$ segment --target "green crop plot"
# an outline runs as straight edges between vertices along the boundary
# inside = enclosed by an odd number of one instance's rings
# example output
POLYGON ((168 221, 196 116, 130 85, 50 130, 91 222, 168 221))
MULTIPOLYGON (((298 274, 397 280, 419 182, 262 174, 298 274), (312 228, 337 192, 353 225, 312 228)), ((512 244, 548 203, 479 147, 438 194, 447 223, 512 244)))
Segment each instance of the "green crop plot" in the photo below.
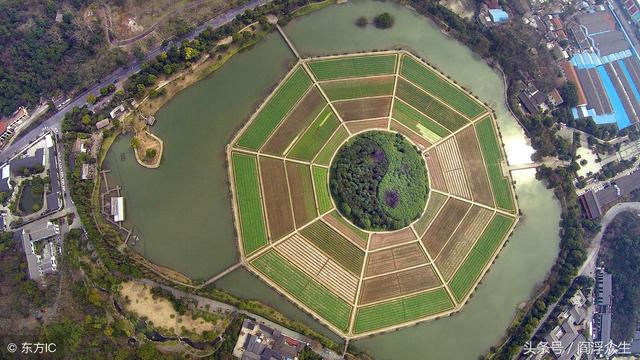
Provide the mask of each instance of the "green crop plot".
POLYGON ((395 76, 390 76, 388 77, 382 77, 344 80, 321 83, 320 85, 328 97, 331 101, 340 100, 352 99, 377 96, 392 95, 395 82, 395 76))
POLYGON ((305 161, 311 161, 330 138, 340 124, 340 122, 333 112, 330 106, 326 106, 320 114, 298 140, 287 155, 289 157, 305 161))
POLYGON ((403 77, 422 88, 431 94, 472 119, 486 111, 486 109, 476 101, 448 81, 444 79, 432 70, 421 64, 411 57, 406 55, 402 57, 401 69, 400 72, 403 77))
POLYGON ((368 242, 369 234, 363 231, 349 222, 341 215, 340 215, 338 211, 333 211, 330 215, 341 223, 347 226, 361 239, 368 242))
POLYGON ((424 92, 408 82, 399 79, 396 91, 396 96, 408 104, 412 106, 428 116, 449 130, 454 131, 467 124, 468 120, 463 116, 455 112, 440 102, 435 98, 424 92))
POLYGON ((325 253, 332 258, 346 269, 358 276, 360 276, 364 260, 364 252, 359 248, 323 222, 319 220, 304 228, 300 232, 303 236, 313 243, 325 253))
POLYGON ((384 55, 377 55, 359 56, 313 61, 308 64, 315 77, 319 80, 330 80, 344 78, 363 77, 367 76, 391 74, 395 73, 395 67, 397 56, 396 54, 388 54, 384 55))
POLYGON ((346 129, 341 125, 325 145, 314 160, 314 164, 315 163, 328 166, 330 163, 334 154, 340 145, 347 139, 349 135, 346 129))
POLYGON ((475 124, 481 149, 486 163, 490 181, 492 185, 496 203, 499 208, 510 211, 515 211, 514 202, 511 189, 511 185, 508 178, 503 176, 502 165, 502 154, 494 128, 490 117, 486 117, 475 124))
POLYGON ((399 299, 360 308, 357 311, 354 328, 354 333, 358 334, 391 326, 411 321, 436 314, 453 308, 453 303, 444 288, 440 288, 399 299))
POLYGON ((477 281, 485 266, 490 261, 498 247, 506 236, 514 221, 513 218, 498 214, 496 214, 476 243, 459 269, 458 269, 450 283, 450 288, 459 302, 465 297, 472 287, 477 281))
POLYGON ((240 224, 244 253, 248 255, 267 244, 267 238, 260 192, 260 186, 259 182, 257 160, 255 156, 236 153, 232 153, 232 162, 236 196, 240 218, 240 224))
POLYGON ((401 100, 396 99, 393 106, 392 115, 393 118, 414 131, 430 142, 435 143, 450 133, 448 130, 439 124, 412 108, 401 100))
POLYGON ((348 327, 352 307, 347 303, 316 282, 273 250, 270 250, 251 262, 255 268, 309 308, 339 329, 346 331, 348 327))
POLYGON ((313 179, 315 186, 315 191, 317 199, 319 213, 322 214, 330 210, 333 206, 330 196, 328 188, 328 169, 322 167, 314 166, 313 165, 312 170, 313 179))
POLYGON ((311 87, 312 81, 303 68, 299 67, 276 92, 272 98, 268 101, 250 125, 238 140, 237 145, 241 147, 253 150, 258 150, 265 142, 273 131, 298 101, 305 94, 307 89, 311 87))

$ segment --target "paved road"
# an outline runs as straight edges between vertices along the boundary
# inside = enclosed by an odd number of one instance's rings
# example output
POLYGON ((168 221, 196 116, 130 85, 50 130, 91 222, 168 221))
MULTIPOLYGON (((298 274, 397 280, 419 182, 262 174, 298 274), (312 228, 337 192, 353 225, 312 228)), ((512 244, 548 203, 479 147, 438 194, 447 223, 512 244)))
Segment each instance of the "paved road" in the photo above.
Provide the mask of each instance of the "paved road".
POLYGON ((163 47, 159 47, 151 51, 142 62, 135 61, 127 67, 118 69, 93 87, 81 94, 56 113, 6 148, 0 155, 0 163, 4 162, 34 139, 41 135, 45 130, 50 128, 60 130, 61 122, 65 115, 75 107, 82 107, 86 102, 87 97, 91 94, 98 95, 101 88, 118 81, 127 78, 141 69, 142 64, 154 58, 162 52, 167 50, 174 44, 178 44, 184 40, 192 40, 201 32, 209 27, 216 28, 224 25, 230 22, 238 15, 249 9, 253 9, 257 7, 265 4, 268 0, 253 0, 238 8, 231 9, 206 22, 182 39, 173 41, 163 47))

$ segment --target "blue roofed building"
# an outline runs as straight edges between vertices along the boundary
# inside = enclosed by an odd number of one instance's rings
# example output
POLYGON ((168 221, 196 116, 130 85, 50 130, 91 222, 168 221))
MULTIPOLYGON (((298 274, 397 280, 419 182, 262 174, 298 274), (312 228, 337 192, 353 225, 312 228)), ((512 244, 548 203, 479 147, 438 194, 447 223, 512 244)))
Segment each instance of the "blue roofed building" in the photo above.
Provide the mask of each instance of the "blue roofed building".
POLYGON ((500 8, 498 9, 489 9, 488 11, 492 21, 495 23, 499 23, 504 22, 508 20, 509 16, 507 12, 500 8))

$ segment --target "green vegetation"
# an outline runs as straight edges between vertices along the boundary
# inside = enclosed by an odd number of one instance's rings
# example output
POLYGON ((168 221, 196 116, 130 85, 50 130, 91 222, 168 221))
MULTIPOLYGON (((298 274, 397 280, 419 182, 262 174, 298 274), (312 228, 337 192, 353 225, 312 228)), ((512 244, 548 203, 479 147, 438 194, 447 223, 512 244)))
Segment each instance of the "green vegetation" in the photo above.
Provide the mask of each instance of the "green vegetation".
POLYGON ((368 230, 395 230, 406 226, 421 215, 426 203, 428 191, 428 179, 424 160, 418 150, 401 135, 377 131, 370 131, 358 135, 350 140, 339 150, 331 166, 330 181, 330 190, 341 213, 356 225, 368 230))
POLYGON ((432 220, 436 217, 437 213, 447 200, 447 196, 440 193, 430 192, 429 199, 426 208, 422 216, 414 225, 415 229, 420 235, 424 234, 432 220))
POLYGON ((354 333, 362 333, 407 322, 439 313, 447 310, 453 308, 453 303, 444 288, 440 288, 399 299, 360 308, 357 311, 354 328, 354 333))
POLYGON ((318 284, 305 274, 279 255, 273 250, 272 249, 251 262, 262 274, 266 276, 323 318, 341 330, 346 331, 350 320, 351 306, 322 286, 318 284))
POLYGON ((392 27, 394 23, 394 18, 389 13, 385 12, 376 16, 374 19, 374 24, 377 28, 382 29, 386 29, 392 27))
POLYGON ((368 241, 369 235, 369 234, 363 231, 349 222, 337 211, 332 211, 334 212, 331 212, 330 216, 349 227, 358 237, 365 241, 368 241))
POLYGON ((332 159, 334 154, 340 145, 347 139, 349 135, 344 126, 340 126, 318 154, 314 160, 314 163, 325 165, 329 165, 332 159))
POLYGON ((45 180, 39 177, 35 177, 24 181, 21 185, 21 189, 19 195, 18 207, 20 215, 28 215, 36 212, 42 209, 44 201, 44 190, 45 180))
POLYGON ((493 190, 497 206, 508 211, 514 211, 514 203, 511 189, 511 185, 508 178, 503 176, 502 165, 502 154, 498 140, 490 117, 487 117, 476 123, 476 128, 480 145, 488 171, 489 177, 493 190))
POLYGON ((353 273, 357 276, 361 275, 361 271, 364 261, 364 252, 359 248, 330 227, 322 221, 319 220, 300 230, 300 233, 324 252, 345 268, 353 273))
POLYGON ((306 161, 311 161, 329 139, 340 124, 340 122, 333 112, 330 106, 326 106, 322 112, 318 116, 290 150, 287 156, 293 158, 306 161))
POLYGON ((237 142, 238 146, 254 150, 258 150, 264 143, 272 132, 283 119, 285 116, 303 96, 308 88, 312 85, 312 81, 303 68, 299 67, 282 85, 269 100, 260 111, 251 124, 242 135, 237 142))
POLYGON ((356 25, 357 26, 363 28, 367 26, 368 24, 368 20, 366 17, 362 16, 358 18, 355 23, 356 25))
POLYGON ((421 135, 431 143, 435 143, 450 133, 447 129, 414 109, 399 99, 395 99, 392 112, 392 117, 410 129, 421 135))
POLYGON ((312 166, 312 173, 313 179, 315 186, 315 192, 317 200, 318 206, 318 212, 322 214, 330 210, 333 206, 330 196, 328 188, 328 169, 321 167, 316 166, 312 166))
POLYGON ((611 337, 615 344, 624 341, 630 342, 634 335, 635 326, 640 322, 640 275, 640 227, 640 219, 634 212, 625 212, 616 216, 612 222, 607 226, 603 239, 604 245, 600 253, 600 259, 604 261, 605 267, 612 275, 613 293, 613 307, 611 337))
POLYGON ((243 244, 245 255, 248 255, 267 244, 267 238, 262 205, 258 172, 257 161, 256 156, 234 153, 232 155, 232 162, 239 217, 243 244))
POLYGON ((463 116, 455 112, 430 95, 424 92, 415 86, 399 78, 396 91, 396 96, 408 104, 412 106, 428 116, 449 130, 454 131, 467 124, 468 120, 463 116))
POLYGON ((485 108, 473 99, 429 68, 421 64, 411 57, 406 55, 402 57, 400 73, 408 80, 417 85, 431 94, 472 119, 484 112, 485 108))
POLYGON ((392 74, 395 72, 396 54, 389 54, 385 55, 373 55, 348 57, 324 60, 314 61, 310 62, 309 66, 315 77, 319 80, 329 80, 342 78, 361 77, 376 75, 392 74))
POLYGON ((471 289, 482 272, 487 263, 489 262, 513 224, 513 219, 497 213, 482 234, 472 249, 463 263, 455 274, 450 283, 451 289, 458 301, 461 301, 471 289))
POLYGON ((389 78, 358 79, 339 81, 334 81, 322 83, 320 85, 328 97, 331 101, 351 99, 387 95, 392 95, 395 81, 395 77, 387 77, 389 78))

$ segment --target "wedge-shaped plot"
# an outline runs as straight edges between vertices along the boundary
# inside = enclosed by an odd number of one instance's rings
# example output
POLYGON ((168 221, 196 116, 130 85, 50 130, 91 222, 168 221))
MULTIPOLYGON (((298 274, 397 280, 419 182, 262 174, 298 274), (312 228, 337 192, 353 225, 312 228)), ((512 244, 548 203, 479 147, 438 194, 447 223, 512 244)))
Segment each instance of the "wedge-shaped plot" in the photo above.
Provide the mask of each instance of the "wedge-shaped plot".
POLYGON ((259 181, 257 160, 255 156, 237 153, 232 153, 232 162, 236 200, 238 208, 242 246, 245 255, 249 255, 260 248, 266 245, 268 241, 264 218, 260 186, 259 181))
POLYGON ((345 301, 312 279, 291 263, 285 259, 275 251, 270 250, 251 262, 252 266, 276 285, 302 303, 305 307, 319 316, 339 330, 344 331, 348 329, 352 307, 345 301))
POLYGON ((384 54, 380 55, 372 55, 334 58, 323 60, 317 60, 309 62, 309 67, 314 76, 319 80, 331 80, 335 79, 372 76, 394 74, 395 70, 397 58, 397 54, 384 54))
POLYGON ((471 192, 467 180, 467 176, 463 167, 463 162, 458 145, 454 137, 451 137, 435 147, 436 153, 438 157, 445 181, 448 189, 451 194, 468 199, 472 199, 471 192))
POLYGON ((402 58, 400 73, 402 76, 447 104, 453 108, 457 109, 471 119, 476 117, 486 111, 485 107, 456 86, 432 69, 420 63, 412 57, 408 55, 403 55, 402 58))
POLYGON ((461 302, 472 289, 490 261, 506 238, 514 222, 514 219, 500 214, 496 214, 470 252, 460 267, 456 272, 449 285, 457 300, 461 302))
POLYGON ((326 287, 331 291, 350 303, 354 303, 359 279, 341 267, 300 235, 295 233, 294 235, 275 246, 279 253, 315 280, 326 287))
POLYGON ((376 119, 346 122, 345 125, 353 135, 354 134, 374 129, 387 129, 389 122, 389 118, 379 118, 381 119, 376 119))
POLYGON ((508 211, 515 211, 515 208, 511 184, 508 177, 503 174, 502 167, 503 160, 502 151, 493 124, 491 117, 486 117, 475 124, 483 156, 487 167, 489 177, 495 198, 496 205, 501 208, 508 211))
POLYGON ((453 308, 454 304, 444 288, 440 288, 390 301, 368 306, 358 308, 354 328, 354 333, 359 334, 382 329, 399 324, 405 323, 428 317, 449 310, 453 308))
POLYGON ((331 107, 326 106, 313 122, 298 139, 288 152, 287 157, 305 161, 310 161, 317 155, 320 150, 331 137, 340 124, 340 122, 332 111, 331 107))
POLYGON ((447 129, 425 115, 416 110, 401 100, 396 98, 393 106, 392 115, 394 119, 413 131, 419 134, 431 143, 435 143, 450 133, 447 129))
POLYGON ((328 182, 328 169, 323 167, 316 166, 312 166, 312 173, 314 184, 316 198, 318 206, 318 210, 321 215, 325 213, 333 208, 333 204, 329 193, 328 182))
POLYGON ((276 159, 265 157, 260 157, 259 161, 265 206, 270 237, 272 242, 281 238, 294 230, 294 222, 293 213, 286 175, 285 165, 283 160, 276 159))
POLYGON ((434 192, 430 192, 429 199, 427 205, 423 214, 419 220, 414 223, 414 227, 418 236, 422 236, 428 227, 436 216, 439 211, 443 206, 447 200, 448 196, 440 193, 434 192))
POLYGON ((347 221, 345 218, 340 215, 338 211, 334 211, 329 214, 325 215, 323 218, 324 221, 346 237, 362 249, 366 249, 369 236, 369 234, 363 231, 347 221))
POLYGON ((381 77, 364 78, 324 82, 320 84, 321 87, 331 101, 361 98, 368 97, 388 95, 392 95, 395 82, 395 76, 385 76, 381 77))
POLYGON ((429 180, 431 186, 434 189, 445 192, 448 192, 447 184, 444 175, 443 169, 436 151, 434 148, 425 153, 425 160, 427 164, 429 180))
POLYGON ((364 261, 364 251, 337 232, 323 221, 319 220, 300 230, 300 233, 307 239, 342 266, 357 276, 360 276, 361 271, 364 261))
POLYGON ((330 163, 335 153, 338 149, 341 144, 348 138, 349 134, 345 127, 340 126, 325 145, 314 160, 313 162, 317 164, 328 166, 330 163))
POLYGON ((311 177, 311 169, 309 165, 287 161, 286 168, 294 214, 296 226, 300 227, 314 219, 317 215, 312 178, 311 177))
POLYGON ((370 250, 375 250, 387 247, 401 244, 416 240, 416 236, 410 228, 403 229, 391 232, 375 233, 371 235, 371 241, 370 250))
POLYGON ((419 134, 414 132, 410 129, 398 122, 394 120, 392 120, 390 125, 390 129, 399 133, 403 135, 413 142, 417 146, 420 151, 424 151, 424 150, 433 144, 427 140, 423 136, 419 134))
POLYGON ((471 205, 467 202, 453 198, 449 198, 441 210, 431 224, 421 239, 428 253, 432 255, 432 257, 439 253, 455 230, 463 217, 465 216, 471 205))
POLYGON ((491 188, 479 144, 478 143, 474 127, 468 127, 455 135, 456 140, 459 147, 463 162, 466 170, 468 181, 474 201, 493 207, 494 203, 491 188))
POLYGON ((293 145, 292 142, 298 137, 301 132, 309 126, 327 104, 317 88, 313 87, 288 115, 261 149, 262 152, 277 155, 282 155, 293 145))
POLYGON ((362 284, 359 304, 367 304, 393 298, 436 287, 440 285, 441 283, 430 264, 425 266, 365 279, 362 284))
POLYGON ((368 119, 385 117, 389 117, 391 102, 391 97, 379 97, 375 98, 369 98, 353 100, 347 100, 333 103, 333 105, 340 116, 344 121, 351 121, 368 119))
POLYGON ((369 253, 365 270, 365 277, 375 276, 412 267, 428 263, 426 255, 418 243, 414 243, 408 244, 369 253))
POLYGON ((491 210, 474 206, 470 210, 460 224, 456 231, 451 237, 440 253, 436 256, 434 255, 436 265, 445 280, 449 280, 457 268, 463 261, 467 253, 473 246, 495 213, 491 210))
POLYGON ((455 131, 470 122, 464 116, 456 112, 435 98, 415 86, 404 80, 399 79, 397 83, 396 92, 396 96, 403 101, 435 121, 450 131, 455 131))
POLYGON ((264 105, 242 134, 236 144, 240 147, 258 151, 257 150, 262 146, 273 131, 311 86, 312 82, 310 78, 302 67, 298 67, 285 81, 276 91, 273 95, 264 105))

